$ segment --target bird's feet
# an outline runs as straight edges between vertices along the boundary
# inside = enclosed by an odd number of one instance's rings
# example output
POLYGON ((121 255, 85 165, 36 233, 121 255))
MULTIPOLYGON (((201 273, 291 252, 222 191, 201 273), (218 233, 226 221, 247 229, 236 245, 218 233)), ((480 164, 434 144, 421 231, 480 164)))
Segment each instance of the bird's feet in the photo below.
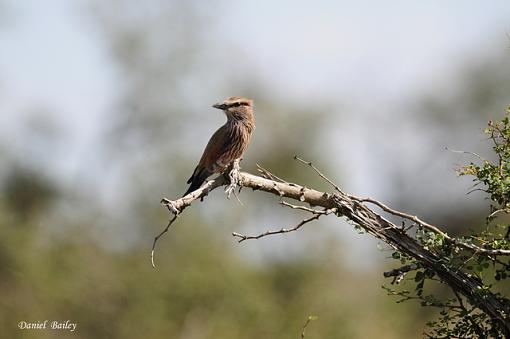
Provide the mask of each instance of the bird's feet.
POLYGON ((225 189, 225 191, 227 194, 227 198, 230 199, 230 195, 233 193, 235 196, 235 190, 238 185, 240 185, 240 174, 239 176, 240 168, 240 159, 236 159, 227 170, 228 176, 228 178, 230 182, 225 189))

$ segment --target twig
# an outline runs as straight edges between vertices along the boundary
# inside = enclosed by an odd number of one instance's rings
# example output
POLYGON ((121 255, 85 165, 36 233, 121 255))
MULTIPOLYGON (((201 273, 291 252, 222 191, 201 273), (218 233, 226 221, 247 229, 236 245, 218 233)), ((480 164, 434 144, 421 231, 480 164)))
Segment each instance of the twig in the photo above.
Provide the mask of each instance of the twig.
POLYGON ((151 253, 151 264, 154 269, 155 267, 154 257, 156 244, 160 237, 168 231, 170 227, 175 221, 183 210, 187 207, 191 205, 194 201, 199 199, 203 200, 204 197, 213 189, 224 184, 227 180, 221 175, 216 178, 207 182, 202 186, 198 189, 179 199, 173 201, 166 198, 161 198, 161 203, 174 215, 167 225, 154 239, 152 248, 151 253))
MULTIPOLYGON (((244 204, 239 197, 238 193, 235 192, 237 191, 234 191, 232 192, 241 206, 244 206, 244 204)), ((240 190, 239 191, 240 193, 240 190)))
POLYGON ((170 220, 165 229, 158 234, 154 239, 151 252, 151 263, 153 268, 155 268, 154 258, 155 248, 157 242, 162 235, 168 231, 170 227, 177 218, 178 218, 179 214, 175 214, 173 218, 170 220))
POLYGON ((233 236, 239 238, 238 242, 240 243, 246 240, 257 239, 259 239, 263 237, 271 235, 287 233, 291 232, 296 231, 304 225, 312 221, 319 219, 320 215, 321 216, 326 214, 315 214, 311 217, 303 220, 293 227, 291 228, 282 228, 279 230, 269 230, 263 233, 253 236, 249 236, 245 235, 235 232, 232 233, 233 236))
POLYGON ((331 212, 328 213, 328 211, 312 209, 305 206, 299 205, 294 205, 287 202, 283 200, 282 199, 279 203, 284 206, 294 209, 297 209, 309 212, 313 214, 326 214, 335 213, 337 209, 335 208, 331 209, 331 212))
POLYGON ((288 182, 280 178, 268 170, 264 168, 258 164, 256 164, 258 172, 260 172, 262 175, 264 177, 271 180, 277 181, 283 183, 288 183, 288 182))
POLYGON ((426 228, 444 236, 449 237, 445 233, 438 229, 437 227, 427 223, 415 216, 402 212, 395 210, 380 202, 374 199, 369 197, 365 198, 355 197, 357 196, 350 196, 357 200, 363 202, 368 202, 374 204, 378 206, 385 211, 396 216, 402 217, 402 218, 410 220, 426 228))
POLYGON ((490 214, 488 218, 490 218, 494 216, 499 213, 504 212, 506 213, 507 212, 506 209, 498 209, 496 210, 490 214))
POLYGON ((416 264, 409 264, 411 265, 406 265, 399 268, 388 271, 383 273, 384 277, 388 278, 389 277, 393 277, 391 284, 399 284, 403 279, 406 274, 410 271, 418 269, 420 267, 416 264))
POLYGON ((480 188, 477 188, 470 190, 465 194, 468 195, 477 191, 486 192, 486 190, 480 188))
POLYGON ((471 155, 476 157, 483 162, 488 161, 482 157, 478 154, 473 152, 457 150, 452 149, 448 147, 445 147, 446 150, 456 153, 466 154, 471 155))
POLYGON ((307 319, 303 326, 302 332, 301 335, 301 339, 304 339, 305 337, 305 332, 308 325, 311 321, 319 319, 318 318, 317 316, 309 315, 307 319))
POLYGON ((322 178, 335 188, 338 192, 342 192, 338 186, 331 180, 325 176, 322 172, 318 170, 318 168, 313 165, 312 162, 304 160, 295 155, 294 158, 294 159, 299 161, 309 166, 322 178))

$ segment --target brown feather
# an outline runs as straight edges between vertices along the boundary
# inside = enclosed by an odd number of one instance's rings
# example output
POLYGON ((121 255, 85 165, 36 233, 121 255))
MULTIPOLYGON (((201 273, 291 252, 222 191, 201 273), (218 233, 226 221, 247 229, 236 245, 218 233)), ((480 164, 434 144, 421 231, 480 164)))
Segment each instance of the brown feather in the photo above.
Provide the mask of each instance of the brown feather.
POLYGON ((185 195, 198 188, 211 174, 222 172, 235 160, 242 157, 248 146, 255 126, 255 122, 253 114, 253 101, 240 97, 230 97, 220 104, 215 105, 214 107, 222 108, 227 117, 227 122, 222 126, 213 134, 208 143, 197 166, 188 181, 191 185, 185 195))

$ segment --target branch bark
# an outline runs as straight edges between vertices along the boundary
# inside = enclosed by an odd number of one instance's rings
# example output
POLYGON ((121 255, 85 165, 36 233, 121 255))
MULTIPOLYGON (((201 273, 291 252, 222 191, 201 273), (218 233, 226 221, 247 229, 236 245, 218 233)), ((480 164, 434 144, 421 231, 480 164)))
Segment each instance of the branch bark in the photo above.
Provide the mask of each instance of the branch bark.
MULTIPOLYGON (((493 253, 489 250, 477 247, 473 245, 466 246, 456 242, 437 227, 426 223, 416 217, 396 211, 373 199, 365 199, 346 194, 328 179, 327 180, 335 189, 335 193, 323 192, 293 183, 288 183, 281 180, 277 181, 243 172, 238 172, 238 183, 243 187, 258 190, 284 198, 288 198, 307 203, 311 206, 319 206, 334 212, 339 217, 344 217, 358 225, 367 232, 399 251, 417 260, 421 266, 434 271, 441 280, 452 288, 455 292, 464 296, 471 302, 500 323, 501 327, 505 330, 508 337, 510 337, 510 302, 485 289, 481 281, 474 276, 461 271, 454 271, 445 265, 437 254, 423 246, 412 237, 407 234, 403 228, 396 225, 375 212, 366 206, 365 202, 376 204, 388 213, 408 219, 433 231, 444 236, 446 240, 450 239, 452 243, 460 246, 467 250, 479 252, 485 251, 489 254, 498 255, 509 255, 510 251, 498 251, 493 253)), ((196 191, 174 201, 163 198, 162 202, 174 215, 178 215, 195 201, 204 198, 211 190, 229 183, 228 175, 220 175, 196 191)), ((317 171, 322 177, 326 178, 310 163, 305 162, 317 171)), ((252 236, 248 239, 256 239, 261 237, 252 236)), ((320 214, 316 214, 312 219, 317 219, 320 214)))

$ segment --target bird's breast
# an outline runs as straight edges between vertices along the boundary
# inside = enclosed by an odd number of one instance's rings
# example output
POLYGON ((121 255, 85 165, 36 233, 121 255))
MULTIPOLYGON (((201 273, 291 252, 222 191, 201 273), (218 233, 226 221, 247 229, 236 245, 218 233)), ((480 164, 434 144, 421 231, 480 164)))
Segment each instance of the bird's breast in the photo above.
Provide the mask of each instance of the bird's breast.
POLYGON ((237 123, 228 124, 226 134, 225 147, 225 151, 222 157, 220 157, 223 163, 229 163, 238 158, 240 158, 246 149, 250 141, 253 129, 248 127, 242 123, 236 122, 237 123))

